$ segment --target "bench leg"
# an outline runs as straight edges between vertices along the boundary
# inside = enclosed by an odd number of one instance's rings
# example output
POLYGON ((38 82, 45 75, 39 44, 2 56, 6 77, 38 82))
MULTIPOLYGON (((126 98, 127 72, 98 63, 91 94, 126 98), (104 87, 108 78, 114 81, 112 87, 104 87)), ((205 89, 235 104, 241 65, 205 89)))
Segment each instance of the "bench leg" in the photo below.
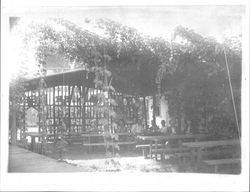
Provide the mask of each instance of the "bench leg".
POLYGON ((143 155, 145 159, 146 159, 150 158, 148 157, 149 153, 148 149, 144 148, 146 149, 143 149, 143 155))
POLYGON ((146 158, 146 153, 145 149, 142 149, 143 157, 146 158))
POLYGON ((215 165, 214 168, 214 173, 218 173, 218 165, 215 165))
POLYGON ((165 155, 163 151, 161 154, 161 161, 165 160, 165 155))
POLYGON ((158 161, 158 154, 160 153, 155 153, 155 160, 158 161))
POLYGON ((181 157, 181 160, 184 165, 186 164, 186 157, 181 157))
POLYGON ((183 161, 182 162, 182 157, 178 157, 177 155, 177 160, 179 165, 182 165, 183 161))
POLYGON ((149 151, 150 155, 151 160, 153 158, 152 149, 152 141, 150 141, 150 153, 149 151))

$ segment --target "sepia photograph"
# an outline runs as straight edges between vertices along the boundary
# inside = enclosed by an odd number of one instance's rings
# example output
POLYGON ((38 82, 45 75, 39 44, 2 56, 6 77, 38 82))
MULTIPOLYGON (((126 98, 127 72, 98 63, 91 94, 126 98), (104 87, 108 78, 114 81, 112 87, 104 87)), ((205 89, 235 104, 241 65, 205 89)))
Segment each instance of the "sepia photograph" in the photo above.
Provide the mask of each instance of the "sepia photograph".
MULTIPOLYGON (((100 177, 110 176, 114 178, 119 175, 141 175, 137 177, 128 177, 128 181, 140 178, 137 184, 147 182, 150 175, 156 175, 154 182, 162 182, 159 190, 164 190, 168 180, 162 179, 165 174, 170 178, 194 176, 198 187, 200 176, 235 179, 247 174, 249 175, 249 165, 245 166, 248 170, 244 170, 244 161, 249 163, 249 153, 244 148, 249 138, 249 105, 244 101, 249 99, 249 91, 245 87, 249 82, 247 63, 249 55, 244 56, 247 42, 246 23, 249 7, 244 4, 204 4, 135 5, 75 6, 31 6, 31 8, 14 6, 1 7, 5 12, 4 22, 5 42, 2 46, 7 45, 8 56, 1 65, 1 150, 1 161, 4 155, 7 162, 0 167, 6 171, 6 175, 24 174, 31 177, 34 172, 39 178, 45 174, 52 178, 56 172, 63 178, 59 189, 67 184, 63 182, 66 176, 70 179, 79 174, 96 179, 86 185, 96 188, 100 177)), ((183 181, 179 178, 177 182, 172 182, 171 186, 176 185, 171 190, 188 191, 177 186, 183 181)), ((122 182, 123 176, 112 181, 115 186, 122 182)), ((205 191, 216 188, 214 185, 200 190, 205 191)), ((234 189, 241 183, 231 183, 234 189)), ((142 190, 156 190, 159 188, 147 188, 142 190)), ((25 179, 28 184, 34 181, 25 179)), ((36 183, 40 179, 33 177, 36 183)), ((43 190, 35 187, 31 190, 43 190)), ((131 190, 140 190, 137 186, 131 190)), ((237 187, 242 190, 246 186, 237 187)))

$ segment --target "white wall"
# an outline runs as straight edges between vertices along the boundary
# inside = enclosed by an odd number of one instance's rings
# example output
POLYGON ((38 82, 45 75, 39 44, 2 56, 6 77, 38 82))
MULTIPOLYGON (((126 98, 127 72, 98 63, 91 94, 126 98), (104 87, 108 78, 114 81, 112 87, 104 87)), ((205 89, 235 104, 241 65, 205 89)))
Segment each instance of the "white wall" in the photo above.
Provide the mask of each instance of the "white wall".
MULTIPOLYGON (((169 116, 168 109, 168 103, 164 96, 162 96, 160 100, 160 116, 156 116, 156 123, 160 128, 161 124, 161 121, 164 120, 166 121, 166 124, 168 127, 170 118, 169 116)), ((150 127, 151 125, 151 121, 153 118, 153 111, 152 107, 153 105, 153 101, 152 97, 149 97, 147 98, 148 102, 148 118, 149 116, 148 123, 150 127)))
POLYGON ((70 70, 71 66, 70 66, 71 64, 69 60, 70 59, 67 59, 64 55, 60 54, 55 54, 57 55, 53 55, 46 57, 45 61, 47 65, 46 66, 47 70, 47 74, 52 74, 56 73, 70 70))

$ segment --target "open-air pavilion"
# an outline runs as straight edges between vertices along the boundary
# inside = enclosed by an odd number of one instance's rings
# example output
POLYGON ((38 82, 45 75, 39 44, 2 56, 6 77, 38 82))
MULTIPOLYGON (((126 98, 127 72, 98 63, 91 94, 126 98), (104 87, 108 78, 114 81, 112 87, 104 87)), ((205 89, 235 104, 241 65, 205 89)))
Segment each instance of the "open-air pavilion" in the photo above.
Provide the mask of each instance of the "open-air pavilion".
MULTIPOLYGON (((98 126, 101 132, 100 124, 98 122, 98 116, 94 109, 96 101, 97 102, 93 96, 95 96, 102 91, 95 88, 94 82, 94 73, 88 72, 84 70, 76 70, 68 72, 53 75, 49 75, 44 78, 44 81, 46 86, 45 90, 46 100, 46 120, 48 127, 48 134, 56 134, 59 128, 58 128, 62 123, 62 118, 66 118, 66 122, 67 132, 74 134, 78 134, 90 132, 94 133, 94 132, 98 133, 98 126), (64 110, 64 115, 62 112, 62 107, 64 110), (97 126, 94 129, 93 125, 97 126), (92 123, 94 119, 95 124, 92 123)), ((133 102, 140 96, 127 94, 118 86, 114 88, 118 91, 111 93, 111 97, 117 100, 119 104, 124 106, 123 112, 131 121, 129 126, 134 123, 138 113, 134 109, 133 102)), ((35 79, 32 79, 25 82, 25 97, 24 102, 21 107, 23 107, 23 112, 27 111, 31 107, 40 110, 39 92, 40 94, 39 86, 40 78, 35 79)), ((115 80, 113 80, 113 84, 115 84, 115 80)), ((112 106, 116 108, 120 106, 112 106)), ((24 117, 23 121, 25 121, 24 117)))
MULTIPOLYGON (((25 146, 32 151, 38 153, 42 153, 42 138, 45 138, 46 142, 56 144, 62 135, 62 124, 65 123, 66 129, 63 134, 71 151, 77 150, 77 144, 83 147, 91 159, 96 152, 92 147, 99 146, 102 152, 106 151, 102 148, 106 145, 104 137, 105 132, 101 123, 97 121, 102 118, 97 115, 95 108, 97 101, 95 95, 103 91, 95 88, 94 80, 95 78, 95 73, 84 70, 75 70, 72 71, 49 75, 43 77, 26 80, 23 84, 25 89, 25 96, 19 106, 23 113, 23 118, 19 119, 18 125, 23 125, 17 128, 19 145, 28 138, 32 138, 30 144, 25 146), (42 110, 46 117, 46 124, 40 116, 42 110), (35 121, 39 121, 32 125, 28 121, 35 121), (46 97, 40 97, 42 93, 46 97), (41 89, 41 82, 44 84, 41 89), (45 98, 43 102, 41 98, 45 98), (46 129, 44 133, 44 126, 46 129)), ((190 154, 201 153, 200 148, 192 148, 196 151, 190 151, 191 148, 181 146, 172 148, 173 147, 162 148, 162 142, 174 140, 179 141, 188 141, 187 146, 192 141, 208 140, 209 135, 205 134, 197 134, 187 135, 183 134, 167 136, 163 133, 159 133, 150 132, 138 135, 130 132, 132 127, 140 119, 138 110, 142 109, 144 130, 148 130, 148 115, 146 103, 146 96, 151 93, 146 89, 149 87, 138 86, 139 94, 132 95, 134 87, 126 87, 121 85, 113 78, 113 84, 116 91, 106 95, 117 101, 118 104, 111 106, 115 111, 123 114, 121 119, 130 119, 114 129, 109 129, 110 134, 118 135, 118 139, 116 142, 120 149, 123 146, 133 146, 124 148, 133 152, 137 148, 145 158, 154 158, 159 161, 163 162, 173 155, 179 159, 178 164, 182 166, 186 164, 186 158, 190 158, 190 154), (137 101, 143 108, 138 108, 137 101), (141 90, 146 90, 149 92, 144 92, 141 90)), ((219 146, 223 146, 224 150, 223 154, 226 156, 234 151, 233 157, 238 157, 240 150, 238 147, 239 143, 237 140, 226 140, 221 143, 214 144, 205 142, 204 145, 219 146)), ((207 164, 215 166, 215 171, 218 172, 218 164, 237 164, 241 161, 237 158, 233 158, 224 162, 212 162, 208 161, 207 164)), ((162 170, 171 170, 172 168, 163 166, 162 170)), ((214 154, 222 151, 215 150, 217 152, 209 151, 207 152, 214 154)), ((201 161, 200 157, 198 154, 197 161, 201 161)), ((109 119, 111 124, 115 120, 109 119)), ((77 152, 82 153, 82 149, 77 152)), ((68 160, 71 163, 75 161, 68 160)), ((153 96, 156 93, 152 92, 153 96)))

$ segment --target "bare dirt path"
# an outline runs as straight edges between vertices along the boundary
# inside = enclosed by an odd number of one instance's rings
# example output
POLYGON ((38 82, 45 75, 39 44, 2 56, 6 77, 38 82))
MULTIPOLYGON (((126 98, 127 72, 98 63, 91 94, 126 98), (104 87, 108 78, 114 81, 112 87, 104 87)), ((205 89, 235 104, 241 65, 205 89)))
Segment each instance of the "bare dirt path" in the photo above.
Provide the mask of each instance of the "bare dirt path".
POLYGON ((56 160, 30 151, 16 146, 10 145, 9 154, 9 162, 8 171, 11 172, 45 172, 43 173, 52 172, 75 172, 84 171, 83 167, 78 167, 68 164, 64 162, 59 162, 56 160))

